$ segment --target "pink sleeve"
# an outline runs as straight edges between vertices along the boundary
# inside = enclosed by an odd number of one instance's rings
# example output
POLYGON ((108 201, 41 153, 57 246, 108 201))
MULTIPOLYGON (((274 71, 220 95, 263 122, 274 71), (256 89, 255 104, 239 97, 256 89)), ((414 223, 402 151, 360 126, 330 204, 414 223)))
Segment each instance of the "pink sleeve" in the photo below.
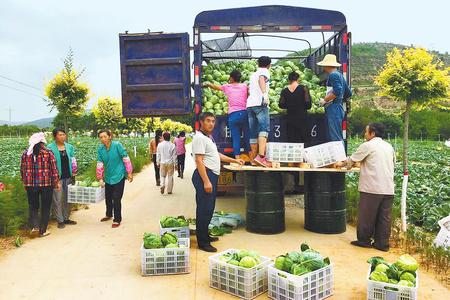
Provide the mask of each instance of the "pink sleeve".
POLYGON ((71 161, 72 167, 72 173, 77 173, 78 169, 77 168, 77 162, 75 157, 72 157, 72 163, 71 161))
POLYGON ((227 92, 230 86, 230 84, 223 84, 225 85, 221 85, 221 89, 224 93, 228 93, 227 92))
POLYGON ((96 171, 96 175, 98 180, 103 179, 104 171, 104 166, 103 162, 97 162, 96 171))
POLYGON ((132 174, 133 170, 130 158, 128 157, 124 157, 123 160, 126 170, 126 171, 128 174, 132 174))

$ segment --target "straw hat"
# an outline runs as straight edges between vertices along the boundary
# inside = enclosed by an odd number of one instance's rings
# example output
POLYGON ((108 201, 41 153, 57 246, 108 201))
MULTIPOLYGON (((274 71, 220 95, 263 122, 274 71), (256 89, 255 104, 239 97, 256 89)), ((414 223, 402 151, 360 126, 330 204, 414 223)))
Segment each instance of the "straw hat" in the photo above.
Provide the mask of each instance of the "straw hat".
POLYGON ((337 60, 336 55, 332 54, 327 54, 322 61, 317 63, 317 65, 322 66, 340 67, 341 65, 341 64, 337 62, 337 60))

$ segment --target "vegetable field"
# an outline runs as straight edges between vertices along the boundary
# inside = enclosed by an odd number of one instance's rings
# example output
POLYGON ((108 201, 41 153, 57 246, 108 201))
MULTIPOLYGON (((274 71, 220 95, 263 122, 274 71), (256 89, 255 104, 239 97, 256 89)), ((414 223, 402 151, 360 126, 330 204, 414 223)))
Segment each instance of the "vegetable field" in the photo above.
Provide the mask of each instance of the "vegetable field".
MULTIPOLYGON (((408 222, 421 227, 427 231, 439 231, 438 221, 444 217, 450 215, 450 148, 446 147, 442 142, 428 141, 410 141, 409 158, 410 162, 409 171, 410 175, 409 178, 407 198, 407 212, 408 222)), ((394 217, 399 216, 400 208, 401 187, 403 178, 402 171, 401 143, 395 143, 393 139, 391 142, 396 150, 396 164, 395 177, 396 191, 394 203, 394 217)), ((358 174, 350 174, 347 178, 347 191, 357 198, 358 174)), ((349 153, 355 152, 356 147, 364 141, 352 139, 349 144, 349 153)))

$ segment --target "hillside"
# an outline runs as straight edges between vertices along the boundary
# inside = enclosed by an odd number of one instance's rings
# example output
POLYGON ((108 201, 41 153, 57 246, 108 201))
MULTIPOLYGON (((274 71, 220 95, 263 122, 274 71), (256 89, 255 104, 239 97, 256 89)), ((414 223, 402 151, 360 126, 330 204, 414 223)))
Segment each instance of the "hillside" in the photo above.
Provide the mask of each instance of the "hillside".
POLYGON ((32 121, 31 122, 27 122, 20 125, 34 125, 40 128, 47 128, 52 127, 52 122, 54 118, 55 117, 48 117, 50 118, 45 118, 32 121))

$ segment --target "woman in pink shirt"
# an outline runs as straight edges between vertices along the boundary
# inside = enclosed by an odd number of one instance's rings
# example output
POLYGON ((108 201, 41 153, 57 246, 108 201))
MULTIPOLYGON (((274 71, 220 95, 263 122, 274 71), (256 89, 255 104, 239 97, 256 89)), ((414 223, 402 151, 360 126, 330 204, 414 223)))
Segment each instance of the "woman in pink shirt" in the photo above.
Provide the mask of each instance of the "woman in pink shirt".
POLYGON ((185 155, 186 151, 185 146, 185 132, 181 131, 178 136, 174 139, 174 143, 176 148, 177 159, 177 163, 178 169, 177 167, 178 174, 178 178, 179 176, 182 180, 185 167, 185 155))
POLYGON ((208 83, 204 86, 217 90, 221 90, 226 94, 228 101, 228 127, 230 128, 235 159, 239 159, 241 154, 240 149, 241 143, 240 138, 242 133, 245 153, 250 153, 248 118, 246 107, 248 94, 248 86, 244 83, 240 83, 241 77, 241 73, 237 70, 233 70, 230 74, 229 83, 221 86, 208 83))

